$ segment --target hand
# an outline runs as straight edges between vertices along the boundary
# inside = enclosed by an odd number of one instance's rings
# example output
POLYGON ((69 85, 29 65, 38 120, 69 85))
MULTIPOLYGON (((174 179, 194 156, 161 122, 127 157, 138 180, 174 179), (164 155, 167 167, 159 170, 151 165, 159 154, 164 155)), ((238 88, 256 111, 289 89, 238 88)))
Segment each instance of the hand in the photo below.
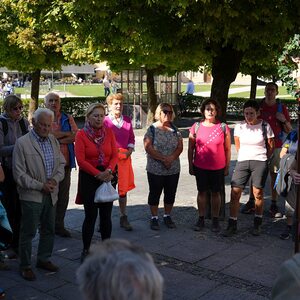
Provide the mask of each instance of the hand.
POLYGON ((189 174, 193 176, 195 175, 193 165, 190 165, 189 168, 189 174))
POLYGON ((300 174, 296 172, 298 171, 294 170, 290 170, 290 172, 289 172, 291 177, 292 177, 293 180, 296 185, 300 184, 300 174))
POLYGON ((172 164, 173 160, 172 156, 165 156, 162 161, 162 162, 166 168, 166 169, 170 169, 172 164))
POLYGON ((46 193, 48 194, 53 192, 56 186, 57 185, 55 180, 54 179, 55 184, 52 184, 54 183, 50 180, 48 180, 45 184, 44 182, 43 188, 42 190, 46 193))
POLYGON ((277 112, 276 115, 276 119, 280 121, 282 123, 286 122, 287 121, 283 113, 277 112))
POLYGON ((95 176, 96 179, 104 182, 108 182, 112 180, 113 178, 113 176, 109 170, 108 169, 103 172, 101 172, 95 176))
POLYGON ((224 169, 224 176, 227 176, 229 173, 229 166, 226 166, 224 169))

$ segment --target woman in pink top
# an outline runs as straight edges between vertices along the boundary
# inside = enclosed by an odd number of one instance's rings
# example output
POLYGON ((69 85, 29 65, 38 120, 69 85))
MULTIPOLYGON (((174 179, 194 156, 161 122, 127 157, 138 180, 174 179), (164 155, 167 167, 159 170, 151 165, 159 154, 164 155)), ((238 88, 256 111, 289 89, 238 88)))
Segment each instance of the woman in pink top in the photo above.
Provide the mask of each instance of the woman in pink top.
POLYGON ((131 231, 132 227, 128 220, 126 212, 127 200, 127 192, 135 188, 134 181, 134 177, 131 158, 131 155, 134 150, 135 144, 135 138, 132 126, 131 120, 129 117, 122 115, 123 107, 123 95, 120 93, 108 95, 106 100, 109 110, 109 115, 105 117, 104 124, 106 127, 111 128, 115 135, 117 148, 118 148, 118 185, 119 199, 120 221, 120 226, 127 231, 131 231))
POLYGON ((198 193, 197 199, 199 218, 193 230, 199 231, 204 228, 204 221, 207 191, 211 191, 212 223, 212 232, 220 232, 219 220, 218 220, 221 202, 221 190, 224 179, 224 175, 228 175, 231 153, 231 144, 230 131, 229 127, 218 120, 221 111, 219 103, 211 98, 203 102, 201 106, 201 112, 204 117, 204 121, 195 123, 190 130, 189 139, 188 155, 189 165, 189 173, 196 176, 196 180, 198 193))

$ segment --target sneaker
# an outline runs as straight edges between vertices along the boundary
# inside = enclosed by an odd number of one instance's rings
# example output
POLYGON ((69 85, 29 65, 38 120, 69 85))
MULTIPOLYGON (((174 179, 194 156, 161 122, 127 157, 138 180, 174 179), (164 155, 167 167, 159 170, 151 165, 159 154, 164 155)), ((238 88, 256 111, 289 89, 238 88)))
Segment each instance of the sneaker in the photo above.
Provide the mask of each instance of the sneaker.
POLYGON ((220 229, 219 221, 217 217, 213 217, 213 219, 211 227, 211 231, 215 233, 216 233, 220 232, 221 228, 220 229))
POLYGON ((237 220, 234 220, 229 218, 228 223, 227 229, 222 233, 222 236, 225 237, 231 237, 235 234, 237 233, 237 220))
POLYGON ((270 207, 269 212, 272 218, 282 218, 282 215, 278 208, 277 204, 272 201, 272 203, 270 207))
POLYGON ((159 225, 158 218, 152 218, 150 221, 150 228, 153 230, 159 230, 159 225))
POLYGON ((204 217, 199 217, 197 223, 195 224, 193 229, 195 230, 193 231, 202 231, 204 229, 205 225, 204 221, 204 217))
POLYGON ((253 236, 259 236, 261 232, 261 230, 262 218, 258 217, 255 217, 254 220, 254 226, 251 232, 253 236))
POLYGON ((291 237, 291 233, 292 229, 291 226, 286 226, 286 229, 281 233, 279 237, 281 237, 279 238, 283 240, 287 240, 291 237))
POLYGON ((126 215, 124 215, 120 217, 120 227, 125 229, 127 231, 132 231, 133 228, 132 227, 130 224, 126 215))
POLYGON ((254 198, 249 198, 249 199, 246 204, 243 205, 240 211, 242 212, 240 213, 247 214, 253 214, 255 211, 255 202, 254 198))
POLYGON ((163 216, 164 223, 167 227, 173 229, 171 228, 176 228, 176 226, 174 222, 172 220, 170 216, 165 216, 164 218, 163 216))

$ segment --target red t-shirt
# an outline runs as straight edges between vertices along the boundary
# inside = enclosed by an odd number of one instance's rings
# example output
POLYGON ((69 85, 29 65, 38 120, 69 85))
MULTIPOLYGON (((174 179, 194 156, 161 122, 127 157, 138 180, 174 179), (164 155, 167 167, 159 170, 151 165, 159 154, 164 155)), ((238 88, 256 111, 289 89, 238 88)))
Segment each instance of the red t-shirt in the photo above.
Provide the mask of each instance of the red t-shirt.
MULTIPOLYGON (((270 106, 263 102, 262 105, 260 113, 260 118, 264 120, 268 123, 269 123, 273 131, 275 138, 275 148, 281 148, 283 143, 280 138, 280 134, 283 129, 281 122, 276 118, 276 114, 278 111, 278 105, 276 102, 274 105, 270 106)), ((282 107, 282 112, 284 115, 287 121, 290 122, 290 119, 288 111, 285 105, 281 103, 282 107)))

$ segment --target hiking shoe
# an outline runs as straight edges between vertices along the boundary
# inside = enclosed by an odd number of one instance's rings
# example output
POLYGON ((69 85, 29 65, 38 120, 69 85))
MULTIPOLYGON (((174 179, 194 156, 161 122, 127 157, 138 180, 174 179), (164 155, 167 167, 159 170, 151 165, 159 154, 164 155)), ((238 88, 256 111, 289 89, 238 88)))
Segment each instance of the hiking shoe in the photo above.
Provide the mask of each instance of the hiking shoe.
POLYGON ((152 218, 150 221, 150 228, 153 230, 158 230, 160 229, 159 226, 158 218, 152 218))
POLYGON ((221 228, 220 227, 218 218, 214 217, 213 218, 211 229, 212 232, 216 233, 220 232, 221 228))
POLYGON ((261 230, 262 218, 258 217, 255 217, 254 220, 254 226, 251 232, 253 236, 259 236, 261 232, 261 230))
POLYGON ((279 238, 283 240, 287 240, 291 237, 291 233, 292 229, 291 226, 286 226, 286 229, 281 233, 279 237, 281 237, 279 238))
POLYGON ((133 228, 132 227, 128 220, 127 216, 125 215, 124 215, 120 217, 120 227, 125 229, 127 231, 132 231, 133 228))
POLYGON ((234 220, 229 218, 228 223, 227 229, 222 233, 222 236, 227 237, 231 237, 235 234, 237 233, 237 220, 234 220))
POLYGON ((241 213, 246 214, 253 214, 255 211, 255 202, 254 198, 249 198, 249 199, 242 207, 240 211, 241 213))
POLYGON ((197 223, 195 224, 193 229, 195 230, 193 231, 202 231, 204 229, 205 225, 204 221, 204 217, 199 217, 197 223))
POLYGON ((278 208, 277 204, 272 201, 272 203, 270 207, 269 212, 272 218, 282 218, 282 215, 278 208))
POLYGON ((172 220, 170 216, 165 216, 164 218, 163 216, 164 223, 167 227, 173 229, 171 228, 176 228, 176 226, 174 222, 172 220))

